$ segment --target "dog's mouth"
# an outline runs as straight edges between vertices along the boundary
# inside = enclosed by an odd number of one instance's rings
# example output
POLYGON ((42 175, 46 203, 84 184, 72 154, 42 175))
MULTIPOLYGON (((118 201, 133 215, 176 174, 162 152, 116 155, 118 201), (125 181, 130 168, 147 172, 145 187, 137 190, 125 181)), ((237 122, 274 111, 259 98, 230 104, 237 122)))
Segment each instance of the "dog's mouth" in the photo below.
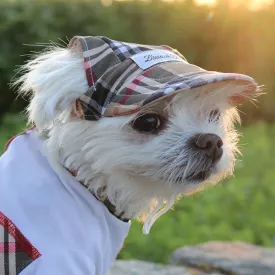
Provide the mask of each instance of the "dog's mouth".
POLYGON ((206 180, 210 177, 211 173, 211 171, 207 170, 209 171, 204 171, 194 172, 185 177, 181 176, 176 179, 175 182, 178 183, 186 182, 191 183, 198 183, 202 182, 206 180))
POLYGON ((163 177, 160 177, 160 180, 165 181, 176 184, 199 184, 205 181, 210 178, 214 171, 213 167, 209 168, 211 169, 199 171, 189 173, 187 176, 183 175, 181 175, 173 179, 167 179, 163 177))

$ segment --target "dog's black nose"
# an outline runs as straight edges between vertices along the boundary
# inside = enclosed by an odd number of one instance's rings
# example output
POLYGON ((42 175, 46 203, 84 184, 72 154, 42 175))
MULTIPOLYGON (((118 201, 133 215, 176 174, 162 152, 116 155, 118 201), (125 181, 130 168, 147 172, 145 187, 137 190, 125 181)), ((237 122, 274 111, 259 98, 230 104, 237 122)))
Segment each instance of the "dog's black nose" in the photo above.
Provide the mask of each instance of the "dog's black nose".
POLYGON ((213 162, 219 160, 221 157, 223 153, 223 148, 222 150, 223 142, 222 140, 219 136, 215 134, 198 134, 192 138, 192 142, 196 147, 197 148, 204 152, 204 153, 207 157, 211 158, 213 162))

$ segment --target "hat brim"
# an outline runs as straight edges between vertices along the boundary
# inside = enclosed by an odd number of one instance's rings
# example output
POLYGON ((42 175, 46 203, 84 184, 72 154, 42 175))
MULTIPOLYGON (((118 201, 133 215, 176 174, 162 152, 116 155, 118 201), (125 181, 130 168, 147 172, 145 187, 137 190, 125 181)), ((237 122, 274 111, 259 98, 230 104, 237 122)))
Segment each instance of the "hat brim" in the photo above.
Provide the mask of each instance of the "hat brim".
POLYGON ((224 94, 228 99, 230 104, 235 106, 241 104, 245 101, 254 98, 256 95, 258 90, 258 86, 254 79, 246 75, 233 73, 224 73, 207 71, 200 69, 201 70, 194 75, 189 77, 183 76, 182 80, 177 81, 173 83, 166 83, 162 88, 158 89, 155 87, 150 86, 150 90, 156 89, 154 93, 132 94, 131 95, 119 94, 114 101, 110 103, 105 111, 104 116, 112 116, 129 115, 151 106, 159 101, 185 92, 191 90, 194 92, 209 93, 218 89, 222 90, 224 94), (127 97, 129 104, 125 104, 125 97, 127 97), (121 104, 122 100, 124 104, 121 104))

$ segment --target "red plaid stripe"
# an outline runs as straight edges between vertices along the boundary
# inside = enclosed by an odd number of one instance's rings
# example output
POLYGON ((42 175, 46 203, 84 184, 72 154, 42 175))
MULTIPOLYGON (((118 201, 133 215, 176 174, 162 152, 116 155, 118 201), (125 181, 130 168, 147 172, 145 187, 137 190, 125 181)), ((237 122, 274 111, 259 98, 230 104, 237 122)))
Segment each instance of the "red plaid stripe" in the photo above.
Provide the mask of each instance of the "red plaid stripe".
POLYGON ((92 69, 89 64, 87 60, 85 58, 84 67, 85 65, 86 76, 88 83, 88 84, 90 87, 95 85, 96 78, 95 74, 92 70, 92 69))
MULTIPOLYGON (((21 247, 16 246, 16 244, 14 243, 9 243, 7 244, 8 250, 9 252, 13 253, 20 252, 24 252, 21 247)), ((5 248, 6 250, 6 245, 3 241, 3 243, 0 243, 0 253, 4 253, 5 248)))
MULTIPOLYGON (((144 77, 142 74, 141 76, 137 77, 128 88, 125 93, 125 95, 121 100, 119 103, 122 105, 125 104, 125 103, 134 90, 137 85, 141 82, 144 77)), ((120 106, 117 106, 115 110, 114 111, 114 116, 117 116, 119 113, 120 106)))
POLYGON ((10 219, 1 212, 0 213, 0 274, 7 275, 17 275, 32 262, 41 256, 39 252, 29 241, 21 232, 10 219))
MULTIPOLYGON (((123 106, 129 97, 135 89, 135 87, 139 85, 142 80, 143 79, 148 75, 153 68, 150 68, 145 71, 144 71, 142 75, 138 76, 127 89, 124 96, 119 103, 120 105, 116 107, 113 114, 114 116, 118 116, 122 115, 119 111, 121 107, 122 106, 123 106)), ((123 115, 129 115, 135 113, 139 111, 140 107, 138 108, 133 109, 135 110, 131 110, 127 112, 124 112, 123 115)))

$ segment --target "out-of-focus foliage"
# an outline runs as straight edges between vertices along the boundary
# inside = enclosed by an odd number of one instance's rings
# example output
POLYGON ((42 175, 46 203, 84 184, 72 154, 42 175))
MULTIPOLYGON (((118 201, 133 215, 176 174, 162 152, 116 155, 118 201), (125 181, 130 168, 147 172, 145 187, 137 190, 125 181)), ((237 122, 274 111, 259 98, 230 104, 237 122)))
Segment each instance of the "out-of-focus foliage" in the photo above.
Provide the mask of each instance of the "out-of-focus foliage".
POLYGON ((158 0, 138 1, 114 1, 112 5, 107 7, 102 5, 100 1, 92 0, 65 1, 51 0, 46 1, 36 0, 0 0, 0 87, 1 91, 0 108, 0 118, 5 112, 21 110, 27 102, 19 98, 14 104, 15 94, 8 86, 17 65, 23 64, 26 60, 30 51, 38 51, 43 49, 37 46, 24 46, 24 44, 48 43, 50 40, 65 46, 68 38, 78 35, 103 35, 122 41, 152 44, 168 44, 176 48, 184 54, 189 61, 210 70, 215 70, 228 72, 232 71, 251 75, 261 84, 266 85, 267 96, 261 97, 258 109, 247 103, 242 109, 249 115, 243 117, 248 122, 256 119, 275 120, 275 110, 273 106, 275 95, 273 91, 275 84, 275 59, 273 27, 275 23, 275 5, 261 10, 251 11, 243 4, 234 9, 227 4, 231 1, 219 0, 216 7, 202 6, 196 6, 192 0, 169 2, 165 2, 158 0), (63 39, 65 43, 57 39, 63 39))
POLYGON ((18 114, 17 115, 12 114, 6 115, 4 119, 0 128, 0 157, 4 151, 4 148, 8 141, 13 137, 22 132, 26 130, 26 126, 27 122, 25 117, 22 113, 22 115, 18 114))

